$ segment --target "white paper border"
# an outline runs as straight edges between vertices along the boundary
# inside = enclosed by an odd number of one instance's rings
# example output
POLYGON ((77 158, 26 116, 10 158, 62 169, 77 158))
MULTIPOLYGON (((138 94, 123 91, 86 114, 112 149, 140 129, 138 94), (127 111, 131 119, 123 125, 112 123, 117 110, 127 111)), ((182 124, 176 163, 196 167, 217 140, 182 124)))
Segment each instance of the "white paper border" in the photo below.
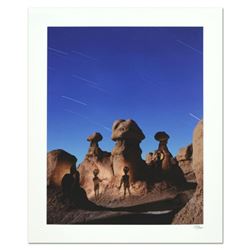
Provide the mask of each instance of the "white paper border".
POLYGON ((222 9, 218 8, 35 8, 29 10, 29 39, 28 50, 29 70, 28 74, 29 78, 29 116, 28 120, 29 128, 29 141, 28 196, 28 235, 30 243, 221 243, 223 238, 222 191, 223 171, 222 154, 222 111, 222 80, 223 75, 222 64, 222 36, 223 32, 222 17, 222 9), (46 212, 47 208, 46 199, 47 151, 46 131, 47 127, 47 26, 202 26, 204 30, 204 148, 204 224, 199 226, 193 225, 46 225, 46 212))

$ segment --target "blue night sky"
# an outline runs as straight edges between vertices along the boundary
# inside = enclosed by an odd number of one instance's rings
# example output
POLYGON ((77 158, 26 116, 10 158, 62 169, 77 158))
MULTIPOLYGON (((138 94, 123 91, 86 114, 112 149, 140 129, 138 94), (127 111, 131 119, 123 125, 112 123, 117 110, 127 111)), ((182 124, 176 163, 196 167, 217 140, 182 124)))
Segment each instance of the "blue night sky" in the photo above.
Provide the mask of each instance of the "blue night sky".
POLYGON ((111 151, 115 143, 111 139, 111 128, 115 119, 134 119, 147 137, 141 142, 142 158, 149 152, 157 149, 158 143, 154 139, 154 134, 158 131, 166 131, 170 136, 168 147, 174 156, 180 148, 192 142, 192 134, 198 118, 203 118, 203 27, 52 27, 48 27, 48 151, 55 149, 63 149, 77 157, 79 164, 83 159, 90 145, 85 139, 95 131, 100 132, 103 136, 100 146, 103 150, 111 151))

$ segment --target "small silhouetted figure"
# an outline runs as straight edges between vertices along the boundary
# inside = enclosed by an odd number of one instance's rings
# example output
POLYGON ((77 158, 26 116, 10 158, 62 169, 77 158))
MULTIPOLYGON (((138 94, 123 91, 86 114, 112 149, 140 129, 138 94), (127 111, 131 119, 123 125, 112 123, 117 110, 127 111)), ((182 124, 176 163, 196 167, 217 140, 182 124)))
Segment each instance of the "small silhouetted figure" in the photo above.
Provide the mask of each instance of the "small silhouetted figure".
POLYGON ((130 189, 129 174, 128 176, 129 169, 126 165, 123 170, 124 172, 124 174, 121 179, 120 186, 118 188, 120 189, 123 184, 124 190, 124 199, 126 195, 126 191, 127 189, 130 196, 131 194, 130 189))
POLYGON ((71 192, 73 184, 75 180, 74 175, 76 171, 76 164, 72 165, 70 169, 70 173, 64 175, 64 177, 62 179, 61 184, 63 195, 63 201, 67 200, 71 200, 71 192))
POLYGON ((70 206, 72 206, 83 209, 90 210, 102 210, 105 208, 96 205, 88 199, 86 192, 80 185, 80 175, 79 171, 76 170, 76 166, 74 164, 70 169, 70 173, 64 175, 64 176, 61 183, 63 194, 63 202, 68 201, 70 206))
POLYGON ((96 200, 99 196, 100 182, 104 181, 102 180, 98 177, 99 171, 99 169, 95 169, 93 172, 94 175, 93 180, 94 186, 95 198, 96 200))
POLYGON ((75 171, 74 176, 74 181, 71 190, 71 199, 74 204, 78 207, 83 207, 88 204, 88 200, 86 192, 82 187, 81 189, 80 182, 80 175, 79 171, 75 171))

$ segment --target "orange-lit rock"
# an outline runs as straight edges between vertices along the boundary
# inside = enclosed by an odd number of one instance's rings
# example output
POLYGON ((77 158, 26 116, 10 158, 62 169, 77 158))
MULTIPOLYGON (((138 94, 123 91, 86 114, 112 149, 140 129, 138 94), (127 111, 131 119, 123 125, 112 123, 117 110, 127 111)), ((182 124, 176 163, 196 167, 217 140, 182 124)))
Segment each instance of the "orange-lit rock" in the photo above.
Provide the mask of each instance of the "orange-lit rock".
POLYGON ((80 165, 78 169, 80 173, 80 183, 82 187, 86 190, 88 197, 92 197, 94 193, 93 186, 93 178, 94 176, 93 171, 96 169, 100 170, 99 171, 99 178, 104 180, 104 181, 100 183, 100 192, 102 192, 104 188, 105 188, 107 184, 112 178, 114 174, 113 173, 112 161, 111 157, 111 153, 102 150, 99 146, 98 142, 102 140, 102 136, 99 132, 95 132, 87 138, 87 141, 89 141, 90 145, 87 153, 83 161, 80 165))
POLYGON ((114 172, 114 175, 120 177, 124 174, 123 169, 126 165, 129 169, 129 174, 132 182, 133 181, 145 179, 146 171, 146 164, 144 160, 142 160, 141 155, 142 152, 140 147, 140 143, 145 137, 142 131, 136 123, 136 122, 130 119, 128 120, 121 120, 114 121, 112 128, 112 140, 116 142, 116 143, 112 151, 112 160, 114 172))
POLYGON ((176 159, 178 162, 178 164, 184 173, 185 177, 187 180, 188 181, 196 182, 196 179, 192 165, 192 160, 193 148, 192 144, 191 144, 186 147, 181 148, 178 153, 176 157, 176 159))
POLYGON ((197 187, 195 192, 193 196, 190 201, 186 204, 184 208, 179 211, 175 216, 173 221, 172 224, 202 224, 203 222, 203 121, 201 120, 197 125, 194 130, 193 137, 193 159, 192 166, 196 176, 197 182, 197 187))
POLYGON ((74 156, 63 150, 59 149, 48 152, 47 157, 47 185, 52 185, 59 186, 61 185, 61 181, 64 175, 70 172, 70 167, 75 164, 76 164, 77 158, 74 156))

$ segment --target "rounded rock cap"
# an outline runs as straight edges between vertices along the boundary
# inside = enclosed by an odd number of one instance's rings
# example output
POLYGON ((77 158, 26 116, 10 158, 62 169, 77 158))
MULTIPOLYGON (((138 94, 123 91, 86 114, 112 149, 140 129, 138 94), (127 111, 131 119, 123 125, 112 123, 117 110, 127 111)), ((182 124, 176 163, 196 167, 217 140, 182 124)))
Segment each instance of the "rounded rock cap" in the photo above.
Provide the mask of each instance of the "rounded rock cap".
POLYGON ((117 120, 113 123, 112 130, 112 134, 111 139, 114 141, 121 139, 138 141, 142 141, 145 137, 145 136, 142 131, 134 120, 130 119, 126 120, 122 119, 118 120, 117 120))
POLYGON ((156 133, 154 137, 156 139, 154 140, 161 141, 165 141, 169 139, 169 135, 165 132, 164 131, 160 131, 156 133))
POLYGON ((102 135, 98 132, 95 132, 87 138, 87 141, 91 141, 89 142, 93 141, 97 142, 102 140, 103 139, 102 135))

